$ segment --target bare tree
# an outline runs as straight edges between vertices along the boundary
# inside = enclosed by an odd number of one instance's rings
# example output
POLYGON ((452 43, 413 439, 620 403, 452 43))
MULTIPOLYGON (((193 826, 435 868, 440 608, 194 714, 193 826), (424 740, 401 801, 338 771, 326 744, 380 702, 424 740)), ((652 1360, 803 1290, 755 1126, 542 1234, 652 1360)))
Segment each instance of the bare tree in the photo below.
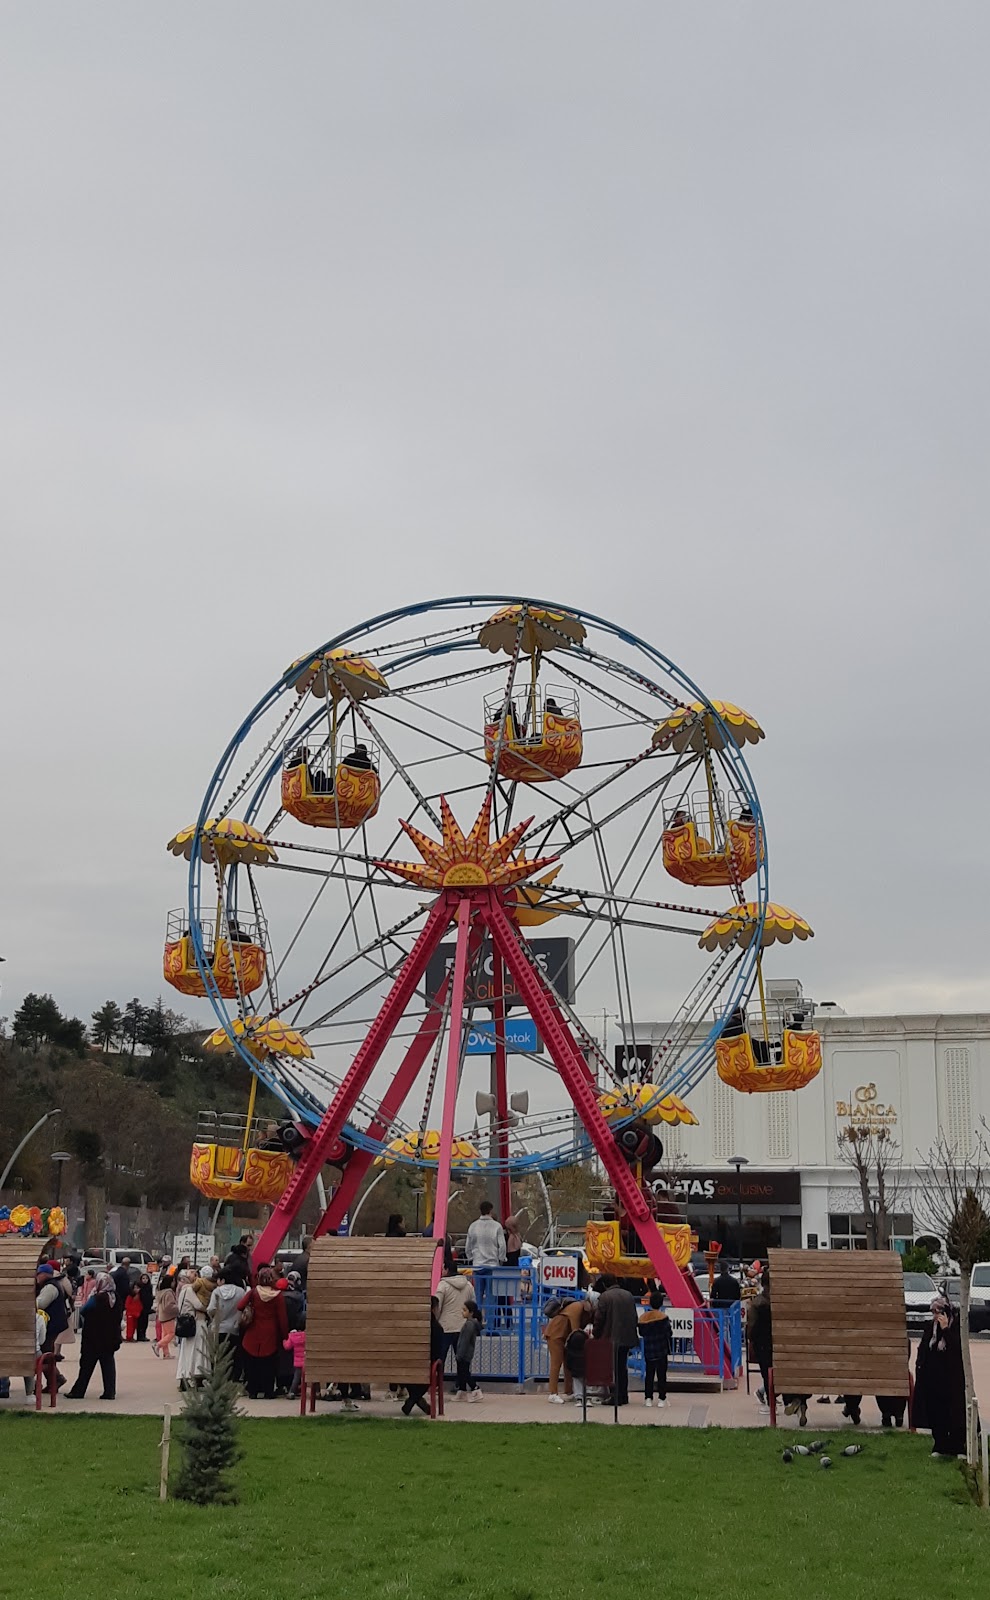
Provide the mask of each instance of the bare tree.
POLYGON ((901 1187, 900 1148, 888 1128, 850 1125, 839 1133, 839 1159, 853 1170, 860 1190, 868 1250, 889 1249, 893 1217, 901 1187))
POLYGON ((926 1156, 920 1158, 915 1202, 927 1226, 940 1238, 948 1255, 960 1268, 960 1333, 966 1390, 968 1459, 972 1467, 978 1467, 974 1399, 975 1392, 971 1356, 969 1325, 970 1281, 974 1264, 990 1259, 990 1142, 985 1121, 977 1133, 972 1154, 963 1154, 941 1134, 926 1156))

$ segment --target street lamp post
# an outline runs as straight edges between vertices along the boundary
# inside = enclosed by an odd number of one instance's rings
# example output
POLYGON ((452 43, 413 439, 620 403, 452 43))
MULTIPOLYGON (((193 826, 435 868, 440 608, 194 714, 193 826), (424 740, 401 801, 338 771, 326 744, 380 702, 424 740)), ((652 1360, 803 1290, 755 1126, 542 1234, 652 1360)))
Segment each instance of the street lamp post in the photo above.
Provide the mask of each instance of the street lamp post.
POLYGON ((0 1175, 0 1191, 4 1187, 18 1157, 35 1133, 52 1117, 62 1114, 61 1109, 57 1108, 43 1114, 28 1132, 16 1147, 0 1175))
POLYGON ((736 1155, 730 1158, 730 1165, 735 1168, 736 1176, 737 1202, 737 1246, 740 1263, 742 1262, 742 1206, 741 1183, 741 1169, 748 1164, 748 1158, 736 1155))
POLYGON ((56 1164, 56 1183, 54 1205, 59 1206, 61 1202, 62 1173, 65 1163, 72 1159, 71 1153, 63 1151, 54 1151, 51 1156, 52 1161, 56 1164))

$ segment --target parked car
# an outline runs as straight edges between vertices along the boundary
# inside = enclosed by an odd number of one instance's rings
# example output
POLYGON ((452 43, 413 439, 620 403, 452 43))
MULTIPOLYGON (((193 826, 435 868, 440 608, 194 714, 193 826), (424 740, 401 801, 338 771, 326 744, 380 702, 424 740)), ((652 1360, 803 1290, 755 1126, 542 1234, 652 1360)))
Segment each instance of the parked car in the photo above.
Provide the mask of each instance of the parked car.
POLYGON ((948 1275, 938 1280, 938 1286, 954 1306, 958 1308, 961 1302, 961 1278, 957 1275, 948 1275))
POLYGON ((129 1258, 132 1268, 151 1272, 154 1266, 154 1258, 151 1252, 135 1247, 130 1248, 110 1247, 85 1251, 82 1260, 83 1270, 93 1267, 113 1272, 125 1257, 129 1258))
POLYGON ((969 1324, 971 1332, 978 1332, 990 1329, 990 1262, 983 1262, 973 1265, 970 1283, 970 1307, 969 1324))
POLYGON ((919 1332, 931 1314, 931 1304, 938 1292, 935 1282, 928 1274, 920 1272, 905 1272, 903 1276, 903 1288, 908 1332, 919 1332))

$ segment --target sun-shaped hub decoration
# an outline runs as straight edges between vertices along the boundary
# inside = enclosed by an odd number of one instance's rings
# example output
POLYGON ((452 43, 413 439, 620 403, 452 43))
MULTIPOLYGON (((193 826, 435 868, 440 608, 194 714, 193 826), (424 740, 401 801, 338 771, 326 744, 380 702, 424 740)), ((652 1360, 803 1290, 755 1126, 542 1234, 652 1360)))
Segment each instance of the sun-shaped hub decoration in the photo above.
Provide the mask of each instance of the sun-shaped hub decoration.
POLYGON ((436 842, 404 820, 400 825, 423 859, 421 864, 384 860, 375 863, 381 868, 418 886, 437 890, 490 887, 507 890, 555 861, 555 856, 537 858, 513 857, 513 853, 533 819, 528 817, 494 841, 490 841, 491 795, 486 798, 471 831, 465 836, 455 819, 446 798, 441 795, 442 840, 436 842))

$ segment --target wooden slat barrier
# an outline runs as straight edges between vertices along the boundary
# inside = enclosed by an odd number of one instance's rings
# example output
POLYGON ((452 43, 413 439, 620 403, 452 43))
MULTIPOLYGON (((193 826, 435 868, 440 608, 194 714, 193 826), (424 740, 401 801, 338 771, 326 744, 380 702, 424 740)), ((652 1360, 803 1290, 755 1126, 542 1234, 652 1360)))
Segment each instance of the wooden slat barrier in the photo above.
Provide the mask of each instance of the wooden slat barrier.
POLYGON ((424 1238, 347 1238, 331 1236, 315 1239, 310 1256, 307 1281, 306 1382, 428 1384, 430 1364, 430 1294, 435 1242, 424 1238))
POLYGON ((902 1396, 909 1394, 908 1351, 902 1265, 896 1252, 813 1251, 773 1249, 769 1251, 773 1345, 774 1388, 777 1394, 838 1393, 902 1396))
POLYGON ((36 1268, 45 1240, 2 1236, 0 1240, 0 1376, 27 1376, 35 1371, 36 1349, 35 1327, 36 1268))

